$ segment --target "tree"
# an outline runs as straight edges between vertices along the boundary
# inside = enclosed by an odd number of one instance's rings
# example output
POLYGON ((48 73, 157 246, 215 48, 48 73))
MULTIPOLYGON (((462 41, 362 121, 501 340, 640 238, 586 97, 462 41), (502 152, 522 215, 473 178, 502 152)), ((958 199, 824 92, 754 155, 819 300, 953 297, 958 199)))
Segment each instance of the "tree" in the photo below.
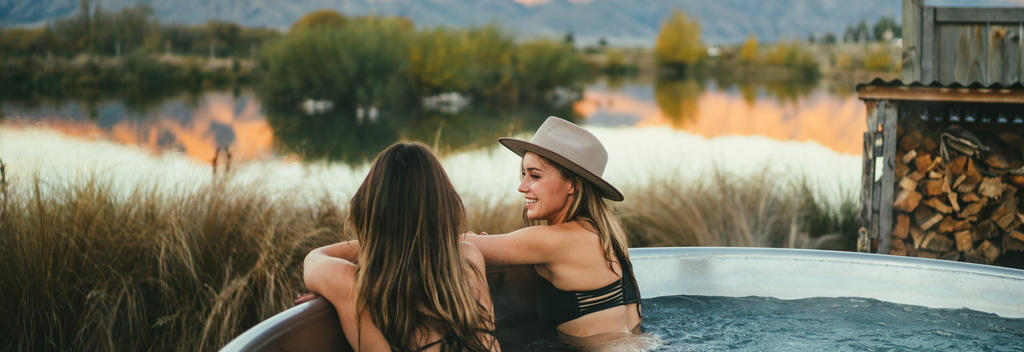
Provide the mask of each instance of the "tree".
POLYGON ((307 14, 292 24, 290 31, 293 31, 318 27, 330 27, 339 28, 348 23, 348 18, 335 10, 329 9, 323 9, 307 14))
POLYGON ((683 11, 675 10, 662 25, 656 41, 655 54, 657 60, 663 64, 686 67, 695 64, 701 59, 705 51, 700 39, 701 29, 698 19, 691 20, 683 11))
POLYGON ((836 42, 836 38, 835 34, 831 33, 827 33, 821 41, 825 44, 835 44, 836 42))
POLYGON ((863 42, 871 40, 871 34, 866 22, 862 20, 856 26, 850 25, 846 27, 843 37, 843 42, 863 42))
POLYGON ((868 28, 866 21, 861 20, 858 24, 855 31, 856 35, 856 42, 865 42, 870 40, 871 34, 868 28))
POLYGON ((738 55, 739 61, 748 64, 757 62, 758 58, 758 42, 756 37, 752 33, 742 45, 739 51, 738 55))
POLYGON ((885 35, 887 31, 891 33, 894 38, 901 37, 901 27, 892 16, 885 16, 877 21, 872 27, 872 31, 874 35, 874 40, 879 41, 886 40, 885 35))

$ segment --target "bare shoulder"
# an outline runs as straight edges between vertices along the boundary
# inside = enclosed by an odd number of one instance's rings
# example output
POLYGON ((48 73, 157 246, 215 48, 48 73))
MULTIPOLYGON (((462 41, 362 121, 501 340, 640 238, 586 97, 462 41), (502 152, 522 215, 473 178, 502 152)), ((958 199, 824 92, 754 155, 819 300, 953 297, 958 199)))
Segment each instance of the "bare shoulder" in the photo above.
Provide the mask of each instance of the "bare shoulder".
POLYGON ((588 231, 574 221, 569 223, 565 223, 553 225, 536 225, 523 228, 510 233, 510 235, 516 235, 538 241, 545 242, 557 246, 563 243, 560 243, 573 240, 565 235, 578 235, 586 233, 588 231))
POLYGON ((577 221, 564 223, 555 225, 544 226, 550 231, 559 235, 558 237, 565 241, 571 242, 578 245, 580 242, 599 238, 595 236, 596 230, 588 223, 577 221))

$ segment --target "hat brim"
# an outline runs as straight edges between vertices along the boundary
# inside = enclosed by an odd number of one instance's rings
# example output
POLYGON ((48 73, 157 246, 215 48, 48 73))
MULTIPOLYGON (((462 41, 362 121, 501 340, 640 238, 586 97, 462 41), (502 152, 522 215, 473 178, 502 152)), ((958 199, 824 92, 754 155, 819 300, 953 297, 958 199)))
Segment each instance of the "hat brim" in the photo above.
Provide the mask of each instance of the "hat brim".
POLYGON ((518 155, 522 156, 527 152, 532 152, 541 156, 559 165, 568 169, 594 184, 601 193, 602 197, 615 201, 622 201, 624 198, 621 192, 605 180, 557 153, 545 148, 527 141, 519 139, 506 137, 498 138, 499 143, 518 155))

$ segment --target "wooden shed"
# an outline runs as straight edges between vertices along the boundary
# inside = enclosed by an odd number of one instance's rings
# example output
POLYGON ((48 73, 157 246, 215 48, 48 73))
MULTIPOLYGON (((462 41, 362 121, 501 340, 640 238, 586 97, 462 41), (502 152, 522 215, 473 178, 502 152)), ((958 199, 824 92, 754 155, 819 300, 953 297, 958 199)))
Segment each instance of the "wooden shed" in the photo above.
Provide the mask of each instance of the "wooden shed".
POLYGON ((857 93, 867 106, 867 130, 864 137, 861 213, 862 230, 857 250, 900 255, 906 255, 1021 267, 1024 256, 1024 204, 1024 106, 1024 85, 941 84, 937 82, 927 84, 877 80, 857 86, 857 93))
POLYGON ((1024 87, 1020 82, 1024 76, 1024 8, 962 7, 925 6, 923 0, 903 0, 902 80, 885 81, 880 79, 857 86, 857 95, 867 106, 867 128, 864 134, 863 169, 858 250, 862 251, 966 261, 1024 268, 1024 216, 1021 212, 1024 187, 1024 87))

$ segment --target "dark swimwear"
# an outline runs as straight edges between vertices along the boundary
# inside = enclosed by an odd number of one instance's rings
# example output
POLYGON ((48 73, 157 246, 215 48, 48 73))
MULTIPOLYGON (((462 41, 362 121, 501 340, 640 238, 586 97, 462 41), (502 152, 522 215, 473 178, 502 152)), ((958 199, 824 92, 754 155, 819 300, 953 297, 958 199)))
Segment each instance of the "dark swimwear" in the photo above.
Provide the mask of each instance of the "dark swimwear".
POLYGON ((541 280, 538 292, 538 303, 540 316, 547 321, 555 326, 591 313, 623 305, 634 303, 639 303, 639 295, 636 289, 635 281, 630 270, 623 270, 622 277, 606 286, 594 290, 584 291, 563 291, 555 287, 548 280, 541 280))

